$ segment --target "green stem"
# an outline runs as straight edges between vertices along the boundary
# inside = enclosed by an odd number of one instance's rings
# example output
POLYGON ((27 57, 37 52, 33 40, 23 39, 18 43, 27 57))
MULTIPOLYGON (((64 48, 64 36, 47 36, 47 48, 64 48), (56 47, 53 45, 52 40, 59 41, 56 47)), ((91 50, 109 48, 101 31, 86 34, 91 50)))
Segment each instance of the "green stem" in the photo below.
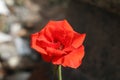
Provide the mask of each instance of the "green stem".
POLYGON ((61 71, 62 66, 60 64, 58 67, 58 80, 62 80, 62 69, 61 71))

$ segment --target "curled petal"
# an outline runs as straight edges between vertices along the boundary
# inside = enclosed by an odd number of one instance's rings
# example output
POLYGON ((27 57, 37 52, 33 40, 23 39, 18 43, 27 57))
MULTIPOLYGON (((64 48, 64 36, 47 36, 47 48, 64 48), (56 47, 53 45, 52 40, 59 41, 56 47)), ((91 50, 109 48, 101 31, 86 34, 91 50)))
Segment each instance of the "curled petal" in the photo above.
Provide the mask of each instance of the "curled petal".
POLYGON ((43 47, 41 48, 51 47, 57 49, 60 45, 60 43, 59 42, 55 43, 49 42, 50 41, 39 40, 41 41, 37 40, 36 42, 38 46, 43 47))
POLYGON ((37 45, 36 42, 36 41, 38 37, 38 33, 34 33, 36 34, 32 34, 31 37, 31 47, 37 51, 43 54, 47 54, 45 50, 37 45))
POLYGON ((70 53, 71 52, 75 49, 73 46, 69 46, 69 47, 64 48, 63 51, 70 53))
POLYGON ((73 31, 72 27, 68 22, 67 20, 64 20, 64 29, 68 31, 73 31))
POLYGON ((64 66, 64 67, 68 66, 66 67, 77 68, 81 65, 82 60, 84 56, 84 46, 82 46, 78 48, 79 49, 74 50, 70 53, 67 55, 60 57, 55 58, 52 60, 53 64, 58 64, 59 65, 60 64, 64 66))
POLYGON ((68 54, 70 55, 66 55, 64 58, 63 66, 69 66, 73 68, 76 68, 80 66, 83 58, 84 56, 84 46, 79 47, 81 48, 75 50, 70 53, 68 54))
POLYGON ((82 45, 83 42, 85 38, 86 34, 80 34, 75 32, 74 35, 72 45, 74 48, 77 48, 82 45))
POLYGON ((56 56, 54 57, 59 56, 66 54, 64 51, 57 49, 49 47, 47 47, 46 50, 47 51, 49 56, 56 56))

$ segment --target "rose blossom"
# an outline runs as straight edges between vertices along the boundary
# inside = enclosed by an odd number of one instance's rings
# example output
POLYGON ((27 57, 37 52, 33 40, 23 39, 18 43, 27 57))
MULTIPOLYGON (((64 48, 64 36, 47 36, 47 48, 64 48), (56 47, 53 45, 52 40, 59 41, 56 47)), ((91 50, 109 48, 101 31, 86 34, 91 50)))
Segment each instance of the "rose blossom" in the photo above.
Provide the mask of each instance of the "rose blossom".
POLYGON ((31 47, 39 52, 44 60, 48 62, 52 62, 52 63, 57 65, 61 65, 65 67, 77 68, 78 67, 81 65, 83 57, 84 57, 84 46, 82 44, 85 38, 85 35, 87 34, 82 34, 75 32, 67 21, 68 20, 62 20, 60 21, 49 21, 47 25, 39 32, 35 33, 31 35, 31 47))

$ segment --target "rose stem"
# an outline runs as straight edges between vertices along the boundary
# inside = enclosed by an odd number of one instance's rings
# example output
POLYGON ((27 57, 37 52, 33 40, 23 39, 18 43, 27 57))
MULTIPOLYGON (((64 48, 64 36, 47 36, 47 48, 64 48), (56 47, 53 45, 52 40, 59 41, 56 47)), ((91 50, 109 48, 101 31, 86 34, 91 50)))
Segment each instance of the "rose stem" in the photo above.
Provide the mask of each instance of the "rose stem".
POLYGON ((61 65, 58 65, 58 80, 62 80, 62 72, 61 67, 62 69, 61 65))

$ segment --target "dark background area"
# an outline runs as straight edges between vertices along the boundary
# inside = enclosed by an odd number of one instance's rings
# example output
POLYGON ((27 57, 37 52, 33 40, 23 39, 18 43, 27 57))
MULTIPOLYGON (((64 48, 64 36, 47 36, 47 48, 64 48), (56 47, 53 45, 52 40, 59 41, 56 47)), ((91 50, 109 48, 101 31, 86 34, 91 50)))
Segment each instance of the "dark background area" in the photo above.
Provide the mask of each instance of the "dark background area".
MULTIPOLYGON (((119 57, 120 53, 119 51, 120 45, 119 40, 120 42, 120 16, 113 13, 108 12, 105 10, 91 5, 86 3, 77 2, 77 0, 75 1, 71 1, 69 9, 67 14, 67 18, 76 31, 80 32, 84 32, 87 34, 85 43, 86 49, 85 47, 86 53, 86 55, 83 61, 83 65, 79 69, 81 73, 84 77, 87 77, 87 80, 119 80, 120 78, 120 74, 119 76, 120 70, 119 57)), ((76 80, 81 80, 80 78, 76 80)), ((72 80, 71 78, 70 80, 72 80)))

